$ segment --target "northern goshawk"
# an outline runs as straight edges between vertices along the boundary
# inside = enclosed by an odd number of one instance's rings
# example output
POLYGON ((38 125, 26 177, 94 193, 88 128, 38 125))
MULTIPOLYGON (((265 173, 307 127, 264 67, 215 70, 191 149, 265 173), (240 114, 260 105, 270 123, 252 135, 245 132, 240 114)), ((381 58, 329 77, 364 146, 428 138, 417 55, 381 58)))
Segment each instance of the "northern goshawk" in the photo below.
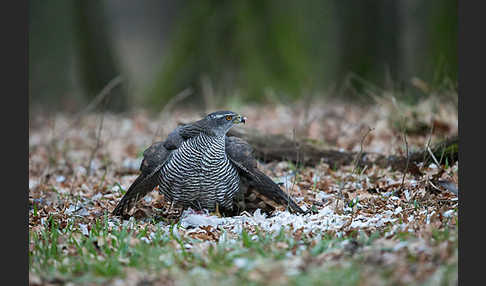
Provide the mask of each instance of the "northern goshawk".
POLYGON ((237 137, 232 137, 225 135, 234 124, 245 123, 246 118, 231 111, 217 111, 206 116, 199 121, 179 126, 169 134, 165 141, 155 143, 143 152, 144 157, 140 167, 141 173, 132 184, 114 210, 113 215, 124 216, 135 204, 139 200, 158 185, 165 198, 175 205, 186 207, 204 208, 213 211, 218 208, 232 210, 235 196, 240 190, 251 188, 272 201, 289 207, 293 212, 304 213, 302 209, 266 175, 257 168, 257 163, 252 154, 254 150, 247 142, 237 137))

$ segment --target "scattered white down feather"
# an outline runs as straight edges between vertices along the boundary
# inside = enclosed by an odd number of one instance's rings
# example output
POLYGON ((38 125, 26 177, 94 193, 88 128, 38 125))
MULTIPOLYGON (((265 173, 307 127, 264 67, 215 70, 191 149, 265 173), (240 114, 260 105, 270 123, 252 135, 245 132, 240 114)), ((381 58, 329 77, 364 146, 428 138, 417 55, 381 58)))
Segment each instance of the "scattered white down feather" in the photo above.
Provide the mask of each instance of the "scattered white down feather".
MULTIPOLYGON (((326 231, 339 231, 352 217, 352 213, 344 214, 336 214, 332 206, 326 206, 315 214, 299 215, 293 214, 287 211, 277 212, 274 216, 268 217, 258 209, 254 212, 253 216, 243 216, 225 217, 221 218, 207 213, 197 213, 192 210, 188 210, 183 213, 180 223, 182 227, 187 229, 196 228, 207 226, 217 227, 236 234, 241 234, 242 230, 250 226, 254 226, 260 229, 277 235, 282 228, 288 230, 292 228, 293 230, 302 229, 304 233, 326 231)), ((350 225, 351 228, 370 228, 381 227, 387 223, 396 221, 395 215, 399 213, 402 209, 398 208, 394 211, 388 210, 381 213, 368 216, 361 214, 353 218, 353 220, 350 225)))

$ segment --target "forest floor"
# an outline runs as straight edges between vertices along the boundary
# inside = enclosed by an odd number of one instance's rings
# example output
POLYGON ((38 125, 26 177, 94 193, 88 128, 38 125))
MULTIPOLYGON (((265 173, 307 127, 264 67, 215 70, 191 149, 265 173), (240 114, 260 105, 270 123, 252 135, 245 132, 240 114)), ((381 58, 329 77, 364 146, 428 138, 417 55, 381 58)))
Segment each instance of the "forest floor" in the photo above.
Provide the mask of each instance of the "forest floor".
MULTIPOLYGON (((164 198, 156 190, 139 202, 131 219, 121 220, 109 214, 137 176, 143 151, 154 141, 162 140, 179 122, 188 122, 201 118, 201 112, 180 109, 154 117, 141 110, 124 114, 92 113, 78 117, 63 113, 30 115, 29 135, 29 285, 83 284, 128 285, 289 285, 458 285, 458 199, 455 194, 431 183, 430 178, 441 171, 440 178, 458 186, 458 163, 437 157, 438 164, 430 162, 418 165, 423 175, 417 176, 379 167, 357 168, 353 165, 332 168, 324 163, 310 167, 296 166, 289 161, 260 163, 259 167, 293 197, 302 208, 314 211, 305 215, 291 214, 282 206, 270 214, 257 211, 233 217, 220 217, 214 214, 197 214, 187 209, 177 221, 160 216, 164 198)), ((372 106, 337 102, 297 104, 291 108, 281 105, 229 107, 235 111, 248 117, 247 124, 236 128, 252 127, 268 134, 283 134, 291 138, 309 138, 326 148, 345 151, 363 151, 406 156, 406 151, 417 151, 458 133, 457 106, 432 97, 415 106, 408 106, 384 97, 372 106)))

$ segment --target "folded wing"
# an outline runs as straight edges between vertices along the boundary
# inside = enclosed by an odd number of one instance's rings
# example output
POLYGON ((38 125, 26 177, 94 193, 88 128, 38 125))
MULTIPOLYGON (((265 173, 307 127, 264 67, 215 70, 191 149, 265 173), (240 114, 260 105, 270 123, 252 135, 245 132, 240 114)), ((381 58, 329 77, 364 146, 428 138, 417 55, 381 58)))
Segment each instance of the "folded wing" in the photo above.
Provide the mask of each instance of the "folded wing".
POLYGON ((292 199, 289 195, 284 192, 276 183, 257 168, 257 163, 253 155, 253 149, 247 142, 237 137, 226 137, 226 152, 231 162, 239 169, 240 177, 259 193, 268 198, 282 205, 287 206, 294 212, 299 213, 305 213, 292 199))

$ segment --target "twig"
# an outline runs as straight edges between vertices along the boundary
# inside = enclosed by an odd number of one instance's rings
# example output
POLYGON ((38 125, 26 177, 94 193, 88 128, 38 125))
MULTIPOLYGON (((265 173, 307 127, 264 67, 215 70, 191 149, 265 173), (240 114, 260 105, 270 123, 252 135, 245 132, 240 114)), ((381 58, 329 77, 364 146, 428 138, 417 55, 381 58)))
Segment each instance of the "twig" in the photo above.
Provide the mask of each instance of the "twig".
POLYGON ((426 165, 426 160, 425 162, 426 158, 427 150, 429 148, 432 136, 434 130, 434 126, 432 123, 431 131, 430 131, 428 140, 423 153, 423 157, 422 161, 423 163, 422 167, 425 167, 426 165))
POLYGON ((360 144, 360 150, 355 159, 354 165, 355 165, 353 169, 352 174, 356 172, 355 171, 357 168, 363 152, 363 147, 364 141, 368 135, 372 130, 374 130, 375 129, 371 128, 368 125, 368 130, 362 138, 360 144))
POLYGON ((405 170, 403 172, 402 180, 400 188, 398 193, 401 193, 403 189, 405 178, 408 171, 409 162, 409 158, 408 143, 407 141, 405 132, 404 131, 403 136, 404 140, 406 149, 406 158, 407 158, 405 170))
MULTIPOLYGON (((439 171, 438 173, 433 175, 432 178, 427 178, 428 182, 436 189, 440 191, 432 182, 433 181, 439 183, 440 180, 439 179, 445 171, 445 169, 440 165, 432 151, 428 146, 427 150, 435 163, 439 169, 439 171)), ((448 186, 447 188, 446 186, 445 188, 449 190, 448 186)), ((452 192, 457 194, 454 190, 452 192)))
POLYGON ((48 157, 48 162, 47 167, 44 171, 44 173, 41 177, 44 183, 47 183, 47 181, 49 177, 49 173, 51 169, 52 162, 55 155, 56 145, 55 130, 56 118, 54 114, 53 119, 49 120, 48 119, 48 123, 51 128, 51 139, 46 147, 47 147, 48 157))
POLYGON ((344 231, 349 228, 353 221, 356 216, 356 211, 352 212, 350 219, 345 223, 343 224, 339 230, 340 231, 344 231))
POLYGON ((169 110, 172 110, 172 107, 176 104, 192 94, 193 94, 193 89, 191 88, 186 88, 180 92, 175 96, 168 101, 165 105, 161 111, 158 116, 159 123, 152 139, 152 143, 154 143, 156 138, 158 137, 161 129, 162 123, 166 120, 163 120, 165 115, 167 114, 169 110))
POLYGON ((442 169, 441 165, 439 163, 435 157, 433 153, 430 148, 431 147, 427 147, 427 150, 428 152, 431 156, 438 168, 442 169))
POLYGON ((77 178, 77 172, 73 172, 72 181, 71 179, 70 194, 73 195, 74 195, 74 185, 77 178))
POLYGON ((431 180, 429 180, 428 183, 435 189, 440 192, 442 192, 442 190, 433 184, 431 180))
POLYGON ((100 104, 113 89, 121 83, 123 82, 123 78, 120 74, 118 76, 109 81, 107 84, 85 108, 74 116, 74 120, 71 123, 64 131, 60 133, 61 137, 60 136, 59 140, 62 140, 67 133, 72 127, 78 123, 82 116, 92 110, 100 104))
MULTIPOLYGON (((290 190, 291 188, 293 190, 298 172, 299 160, 299 149, 297 143, 296 139, 295 141, 296 134, 295 127, 293 130, 293 139, 295 143, 295 145, 294 145, 296 149, 297 155, 296 170, 294 176, 292 180, 292 185, 290 189, 288 189, 287 187, 287 194, 289 198, 290 196, 290 190)), ((287 204, 287 209, 289 209, 290 205, 290 201, 288 201, 287 204)))
MULTIPOLYGON (((368 128, 367 132, 365 133, 360 142, 360 150, 353 161, 354 161, 354 166, 352 172, 346 177, 348 178, 354 174, 357 169, 361 156, 363 152, 363 147, 364 141, 370 132, 374 130, 374 129, 367 126, 368 128)), ((344 202, 344 198, 343 193, 344 182, 341 182, 340 185, 339 190, 339 194, 340 198, 336 200, 336 206, 335 208, 337 209, 339 199, 343 199, 344 202)), ((365 166, 361 173, 363 173, 367 166, 365 166)), ((348 180, 347 178, 346 181, 348 180)))
POLYGON ((391 193, 394 195, 398 193, 400 195, 403 189, 406 176, 407 173, 409 168, 409 161, 410 157, 409 155, 408 144, 406 136, 405 125, 405 117, 403 117, 402 126, 402 135, 405 145, 406 159, 406 163, 405 168, 403 172, 402 179, 398 192, 394 191, 391 193))
POLYGON ((107 83, 107 84, 100 92, 85 108, 85 109, 80 112, 75 118, 77 117, 81 117, 83 114, 88 112, 93 109, 100 104, 107 95, 110 94, 111 90, 121 83, 123 81, 123 77, 120 75, 118 75, 107 83))
POLYGON ((103 126, 105 109, 107 104, 107 102, 106 100, 102 110, 100 123, 98 129, 96 136, 96 143, 95 147, 92 151, 90 157, 87 168, 87 176, 90 176, 91 172, 91 168, 92 162, 97 152, 100 147, 101 143, 101 133, 103 126))
POLYGON ((357 74, 352 72, 350 72, 347 77, 348 79, 347 78, 348 81, 355 80, 360 83, 364 85, 362 86, 367 86, 369 89, 377 94, 380 93, 384 93, 385 91, 385 89, 373 84, 357 74))
POLYGON ((441 156, 439 162, 439 163, 442 162, 443 156, 444 158, 445 147, 442 148, 441 156))

